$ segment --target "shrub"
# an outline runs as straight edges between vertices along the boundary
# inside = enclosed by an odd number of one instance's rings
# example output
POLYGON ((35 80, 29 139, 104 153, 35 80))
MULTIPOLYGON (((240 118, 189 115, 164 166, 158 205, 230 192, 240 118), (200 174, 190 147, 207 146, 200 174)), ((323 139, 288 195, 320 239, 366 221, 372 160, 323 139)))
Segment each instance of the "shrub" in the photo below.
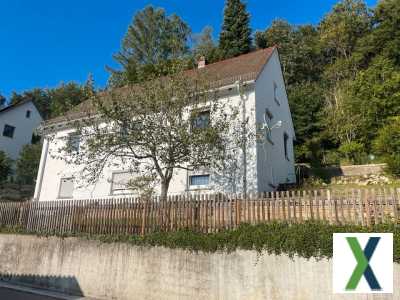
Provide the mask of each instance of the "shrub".
MULTIPOLYGON (((118 236, 114 235, 85 235, 79 234, 76 236, 99 240, 107 243, 122 242, 134 245, 151 247, 156 246, 161 246, 174 249, 182 249, 193 251, 213 252, 220 251, 231 252, 239 249, 248 250, 254 250, 260 252, 265 251, 271 254, 285 254, 291 257, 296 255, 307 258, 313 257, 319 259, 332 257, 333 233, 358 232, 390 232, 394 234, 394 261, 400 264, 400 226, 393 223, 387 224, 379 224, 368 227, 356 225, 331 225, 327 223, 312 221, 308 221, 298 224, 293 224, 281 222, 264 223, 255 225, 243 224, 236 229, 232 230, 226 230, 215 233, 201 233, 189 230, 181 230, 173 232, 158 232, 147 234, 143 236, 131 235, 118 236)), ((23 234, 30 233, 21 228, 10 228, 0 227, 0 233, 16 233, 23 234)), ((64 234, 63 237, 69 236, 64 234)))
POLYGON ((25 184, 33 184, 36 178, 40 161, 41 152, 42 144, 33 144, 31 145, 25 145, 21 151, 20 156, 16 162, 16 178, 18 183, 25 184))
POLYGON ((4 152, 0 150, 0 183, 2 183, 7 180, 8 176, 11 174, 12 168, 12 161, 4 152))
POLYGON ((343 156, 346 160, 346 161, 351 163, 352 164, 358 164, 362 161, 362 157, 366 155, 365 154, 364 151, 365 147, 363 144, 356 142, 352 141, 354 142, 348 142, 344 143, 340 146, 338 150, 343 156))
POLYGON ((393 176, 400 177, 400 116, 397 117, 389 118, 387 123, 384 127, 379 130, 377 138, 374 140, 373 147, 377 154, 381 156, 382 160, 387 164, 387 172, 393 176))

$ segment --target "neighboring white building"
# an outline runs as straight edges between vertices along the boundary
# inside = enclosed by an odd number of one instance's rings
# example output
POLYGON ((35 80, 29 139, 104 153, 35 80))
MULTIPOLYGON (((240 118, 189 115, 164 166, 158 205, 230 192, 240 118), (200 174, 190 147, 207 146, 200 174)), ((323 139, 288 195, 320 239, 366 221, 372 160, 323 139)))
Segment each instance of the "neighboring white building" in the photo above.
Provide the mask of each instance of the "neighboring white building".
POLYGON ((4 151, 11 159, 16 160, 19 156, 21 150, 24 145, 31 143, 34 131, 40 124, 43 120, 39 112, 34 104, 31 100, 26 100, 10 106, 0 109, 0 150, 4 151))
MULTIPOLYGON (((295 135, 277 48, 271 47, 202 67, 210 74, 219 79, 217 84, 220 88, 219 101, 226 101, 238 107, 241 118, 248 119, 248 123, 252 129, 258 131, 258 139, 248 147, 245 156, 239 148, 237 169, 229 176, 203 171, 194 172, 182 170, 177 170, 172 179, 169 190, 169 194, 180 194, 190 192, 204 193, 213 191, 242 193, 246 188, 246 192, 265 192, 274 190, 281 184, 293 183, 296 181, 294 163, 293 142, 295 135), (245 91, 241 96, 238 92, 238 85, 240 81, 245 87, 245 91)), ((83 187, 77 184, 79 172, 74 166, 66 164, 63 160, 56 159, 51 155, 52 151, 57 151, 61 143, 65 143, 65 138, 73 133, 74 129, 70 125, 68 120, 83 117, 79 109, 75 109, 66 116, 51 120, 42 126, 45 137, 37 180, 34 198, 41 201, 60 199, 85 199, 110 197, 131 194, 125 185, 131 176, 123 167, 106 167, 102 175, 95 184, 83 187), (46 138, 46 133, 55 133, 56 139, 46 138)), ((79 136, 75 143, 79 148, 79 136)))

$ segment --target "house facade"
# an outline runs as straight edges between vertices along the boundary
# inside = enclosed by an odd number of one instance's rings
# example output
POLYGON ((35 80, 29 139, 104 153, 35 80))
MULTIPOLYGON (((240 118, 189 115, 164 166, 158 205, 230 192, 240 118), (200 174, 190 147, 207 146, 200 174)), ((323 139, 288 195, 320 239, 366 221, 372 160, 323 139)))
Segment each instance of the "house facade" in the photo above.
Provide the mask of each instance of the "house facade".
POLYGON ((19 156, 21 150, 23 146, 32 142, 34 131, 40 124, 43 120, 38 110, 32 101, 22 101, 22 102, 0 109, 0 150, 5 152, 11 159, 16 160, 19 156))
MULTIPOLYGON (((169 193, 173 194, 218 192, 235 193, 265 192, 277 189, 280 184, 295 183, 293 142, 295 135, 277 48, 272 47, 229 59, 209 65, 199 64, 201 68, 218 78, 218 101, 224 101, 237 108, 239 121, 247 122, 250 131, 254 131, 255 135, 254 141, 250 142, 245 149, 241 148, 233 149, 236 158, 231 167, 225 171, 219 172, 202 169, 194 171, 176 170, 170 184, 169 193)), ((34 198, 39 201, 48 201, 58 199, 85 199, 115 197, 132 194, 127 185, 128 181, 134 175, 124 168, 123 163, 116 161, 110 166, 105 167, 101 175, 94 184, 82 184, 79 167, 68 164, 63 160, 57 159, 52 155, 68 137, 74 136, 74 129, 70 125, 71 119, 83 117, 77 109, 68 116, 51 120, 42 126, 44 142, 37 180, 34 198)), ((80 138, 76 135, 74 142, 75 146, 79 148, 80 138)), ((196 72, 199 70, 192 70, 188 72, 196 72)))

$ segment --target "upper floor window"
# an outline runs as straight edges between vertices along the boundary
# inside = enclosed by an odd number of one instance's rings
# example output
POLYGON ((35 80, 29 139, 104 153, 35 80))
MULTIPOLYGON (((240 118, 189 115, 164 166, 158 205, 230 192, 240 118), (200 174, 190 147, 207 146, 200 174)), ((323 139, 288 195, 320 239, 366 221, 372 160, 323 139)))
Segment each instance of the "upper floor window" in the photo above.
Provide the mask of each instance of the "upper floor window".
POLYGON ((210 111, 202 111, 200 112, 195 114, 192 119, 192 129, 203 129, 208 127, 210 122, 210 111))
POLYGON ((274 81, 273 85, 274 93, 274 99, 277 104, 280 105, 280 103, 278 97, 278 86, 274 81))
POLYGON ((284 152, 285 158, 289 160, 288 151, 288 145, 289 137, 287 133, 286 132, 283 134, 284 146, 284 152))
POLYGON ((31 112, 32 111, 28 110, 26 112, 26 118, 30 118, 31 116, 31 112))
POLYGON ((74 152, 79 152, 80 148, 81 137, 80 135, 76 133, 73 133, 68 136, 68 138, 67 145, 68 149, 74 152))
POLYGON ((15 129, 15 127, 7 124, 4 127, 3 132, 3 136, 7 137, 12 138, 14 137, 15 129))

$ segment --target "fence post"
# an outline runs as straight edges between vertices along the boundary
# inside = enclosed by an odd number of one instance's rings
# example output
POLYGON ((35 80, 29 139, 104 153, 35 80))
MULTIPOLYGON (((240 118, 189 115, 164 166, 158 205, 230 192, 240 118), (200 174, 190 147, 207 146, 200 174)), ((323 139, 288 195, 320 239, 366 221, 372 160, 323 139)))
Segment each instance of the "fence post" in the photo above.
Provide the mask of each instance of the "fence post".
POLYGON ((400 189, 397 189, 392 191, 393 197, 393 201, 392 206, 393 210, 394 222, 397 223, 398 221, 398 208, 397 204, 400 192, 400 189))
POLYGON ((366 189, 364 195, 364 202, 366 206, 367 219, 366 222, 367 226, 370 226, 371 224, 371 215, 370 206, 369 195, 369 191, 370 190, 366 189))
POLYGON ((144 201, 143 206, 142 216, 141 233, 142 237, 145 234, 146 220, 147 205, 147 201, 144 201))

